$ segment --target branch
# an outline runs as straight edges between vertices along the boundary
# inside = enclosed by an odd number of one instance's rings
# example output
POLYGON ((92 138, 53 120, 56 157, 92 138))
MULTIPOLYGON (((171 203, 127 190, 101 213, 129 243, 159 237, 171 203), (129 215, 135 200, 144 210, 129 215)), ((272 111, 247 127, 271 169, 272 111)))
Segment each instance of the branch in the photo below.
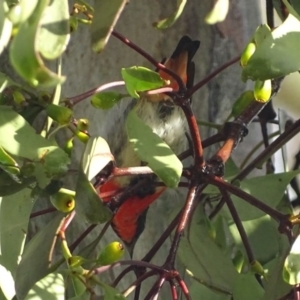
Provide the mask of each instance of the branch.
POLYGON ((251 163, 236 176, 233 180, 242 180, 257 166, 261 165, 270 157, 276 152, 292 138, 297 134, 300 132, 300 119, 299 119, 273 142, 271 143, 269 147, 262 151, 262 153, 255 158, 251 163))
POLYGON ((167 68, 162 64, 158 62, 150 55, 145 51, 135 44, 114 30, 113 30, 111 34, 117 38, 122 42, 144 57, 158 69, 163 71, 173 77, 173 78, 177 83, 179 87, 179 90, 186 90, 185 84, 179 75, 167 68))
POLYGON ((269 215, 274 219, 279 222, 285 221, 287 218, 287 216, 275 210, 269 206, 260 201, 256 198, 233 185, 216 176, 206 176, 205 179, 207 183, 216 186, 220 189, 226 190, 226 191, 231 193, 247 202, 253 206, 257 207, 259 209, 269 215))

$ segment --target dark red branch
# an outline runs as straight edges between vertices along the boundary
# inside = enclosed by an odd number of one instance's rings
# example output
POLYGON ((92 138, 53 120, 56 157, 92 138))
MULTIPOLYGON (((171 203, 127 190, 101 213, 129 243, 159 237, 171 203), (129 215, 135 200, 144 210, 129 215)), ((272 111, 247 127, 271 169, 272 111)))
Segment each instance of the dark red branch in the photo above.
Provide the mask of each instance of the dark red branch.
POLYGON ((190 216, 192 212, 192 208, 195 202, 196 196, 201 193, 206 186, 207 185, 201 185, 203 186, 199 187, 199 183, 193 182, 192 181, 187 197, 180 220, 180 221, 175 232, 175 233, 169 253, 169 254, 165 263, 165 265, 169 268, 173 268, 180 240, 180 239, 189 220, 190 216))
POLYGON ((163 71, 171 76, 177 83, 179 87, 179 90, 186 90, 185 84, 179 75, 167 68, 162 64, 158 62, 150 55, 145 51, 135 44, 117 32, 113 30, 112 35, 119 39, 122 42, 144 57, 158 69, 163 71))
POLYGON ((231 184, 216 176, 206 176, 205 179, 208 183, 216 186, 220 189, 226 190, 227 191, 242 199, 252 205, 269 215, 274 219, 279 222, 281 222, 287 219, 287 216, 275 210, 269 206, 260 201, 251 195, 247 193, 235 186, 231 184))
POLYGON ((247 254, 248 260, 250 264, 255 260, 251 245, 248 238, 245 230, 242 223, 237 211, 230 197, 227 192, 222 189, 220 189, 220 191, 227 205, 233 219, 236 225, 238 230, 245 249, 247 254))

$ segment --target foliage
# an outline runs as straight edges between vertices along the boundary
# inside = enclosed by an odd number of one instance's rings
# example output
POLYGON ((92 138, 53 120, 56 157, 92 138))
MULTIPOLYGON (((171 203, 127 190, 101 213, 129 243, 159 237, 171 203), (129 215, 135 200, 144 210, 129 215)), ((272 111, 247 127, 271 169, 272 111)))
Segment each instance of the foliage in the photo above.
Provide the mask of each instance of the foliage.
MULTIPOLYGON (((0 73, 0 197, 0 296, 4 299, 65 299, 65 290, 71 286, 67 299, 126 299, 136 285, 141 285, 148 277, 156 275, 158 279, 148 295, 154 299, 166 281, 170 284, 173 299, 177 299, 179 288, 186 299, 200 299, 241 300, 256 299, 265 300, 291 299, 292 295, 299 295, 300 272, 299 255, 299 216, 293 212, 285 191, 291 180, 298 174, 298 170, 277 174, 268 173, 261 177, 246 178, 255 167, 260 167, 299 131, 300 121, 296 122, 245 167, 237 167, 230 157, 232 151, 245 135, 246 128, 278 90, 282 76, 299 70, 300 7, 297 1, 283 1, 290 14, 286 15, 279 0, 272 2, 285 22, 273 31, 268 25, 259 25, 241 56, 242 80, 255 80, 254 89, 243 93, 236 101, 225 124, 214 124, 220 131, 205 141, 201 141, 197 124, 188 99, 209 80, 204 80, 186 89, 184 80, 166 63, 164 67, 150 55, 113 29, 128 1, 121 0, 97 1, 94 8, 82 0, 75 3, 70 14, 67 0, 8 0, 0 2, 0 54, 7 47, 11 65, 23 81, 16 82, 6 74, 0 73), (127 138, 142 165, 119 168, 107 142, 100 136, 91 137, 88 132, 89 124, 87 119, 75 119, 72 107, 92 95, 91 104, 98 109, 111 109, 130 95, 138 101, 165 101, 173 107, 177 105, 186 119, 190 133, 190 148, 177 156, 168 144, 138 117, 136 105, 128 114, 126 124, 127 138), (145 187, 151 181, 158 196, 167 188, 185 187, 187 191, 186 202, 173 212, 169 227, 161 231, 162 237, 143 259, 137 260, 121 260, 125 247, 118 241, 109 244, 94 257, 89 255, 96 247, 111 221, 140 186, 145 187), (141 66, 133 66, 119 71, 124 81, 112 82, 66 100, 60 93, 60 87, 67 78, 61 74, 61 57, 66 49, 72 32, 81 24, 91 26, 92 49, 101 52, 110 38, 116 38, 150 61, 160 72, 153 71, 141 66), (105 284, 99 274, 121 266, 128 266, 121 277, 132 271, 139 270, 136 281, 121 293, 115 283, 105 284), (84 144, 75 190, 64 189, 64 176, 68 174, 74 138, 84 144), (83 236, 79 236, 71 246, 64 234, 77 214, 90 224, 83 236), (31 239, 27 240, 27 229, 31 218, 55 211, 55 217, 31 239), (140 175, 138 184, 118 189, 113 185, 106 193, 98 190, 113 178, 140 175), (151 259, 170 234, 173 244, 162 267, 152 263, 151 259), (95 226, 104 223, 101 235, 78 254, 73 256, 73 251, 95 226), (188 288, 175 266, 176 259, 181 259, 192 282, 188 288), (219 142, 223 144, 212 157, 204 161, 203 148, 219 142), (31 213, 35 201, 41 201, 42 197, 49 199, 49 210, 31 213), (56 141, 56 133, 61 130, 69 132, 63 148, 56 141), (48 60, 56 60, 58 64, 57 72, 50 71, 44 63, 48 60), (129 95, 107 90, 121 85, 125 86, 129 95), (172 88, 169 81, 159 76, 164 72, 176 82, 178 89, 172 88), (181 160, 187 157, 194 159, 192 165, 185 168, 181 160), (38 118, 44 125, 39 133, 33 125, 38 118), (56 245, 60 245, 60 250, 54 255, 56 245)), ((209 25, 225 19, 229 1, 218 1, 206 18, 209 25)), ((168 17, 153 24, 158 30, 170 27, 180 16, 187 1, 178 0, 175 11, 168 17)), ((221 66, 210 78, 220 73, 226 66, 221 66)), ((240 60, 234 58, 227 66, 240 60)))

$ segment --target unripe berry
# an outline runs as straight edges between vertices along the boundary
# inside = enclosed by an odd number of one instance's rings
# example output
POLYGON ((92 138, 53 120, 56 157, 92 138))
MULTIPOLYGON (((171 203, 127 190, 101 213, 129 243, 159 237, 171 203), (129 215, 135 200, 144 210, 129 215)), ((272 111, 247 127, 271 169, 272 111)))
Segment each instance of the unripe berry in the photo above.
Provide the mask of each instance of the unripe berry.
POLYGON ((119 242, 115 241, 107 245, 100 253, 98 257, 97 262, 102 265, 108 265, 113 263, 121 259, 124 254, 124 246, 119 242))
POLYGON ((74 196, 75 198, 75 193, 74 191, 63 188, 61 188, 57 193, 53 194, 50 198, 50 200, 53 206, 58 210, 65 213, 69 213, 70 212, 74 209, 75 205, 75 201, 74 196))
POLYGON ((255 82, 254 91, 254 96, 256 100, 256 101, 265 103, 266 102, 270 99, 272 91, 272 86, 271 81, 269 78, 268 80, 262 81, 258 80, 255 82))

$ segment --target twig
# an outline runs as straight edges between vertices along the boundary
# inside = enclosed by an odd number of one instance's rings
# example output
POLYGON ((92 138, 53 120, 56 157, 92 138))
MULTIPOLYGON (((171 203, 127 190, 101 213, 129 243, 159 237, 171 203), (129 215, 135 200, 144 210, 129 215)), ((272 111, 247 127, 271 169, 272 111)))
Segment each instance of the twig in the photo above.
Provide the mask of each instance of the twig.
POLYGON ((67 103, 71 106, 73 106, 77 104, 83 100, 95 94, 100 92, 114 87, 126 85, 124 81, 114 81, 116 82, 112 82, 101 85, 88 91, 76 96, 67 98, 65 101, 61 101, 67 103))
POLYGON ((162 64, 158 62, 150 55, 145 51, 131 41, 120 34, 114 30, 113 30, 111 34, 117 38, 122 42, 144 57, 158 69, 163 71, 171 76, 177 83, 179 87, 179 90, 186 90, 185 84, 179 75, 167 68, 162 64))
POLYGON ((282 222, 280 221, 286 220, 287 216, 275 210, 269 206, 262 202, 257 199, 251 195, 247 193, 235 186, 231 184, 216 176, 208 176, 204 178, 207 182, 208 183, 216 186, 219 188, 227 191, 242 199, 252 205, 256 207, 272 217, 274 219, 277 221, 282 222))
POLYGON ((289 128, 274 141, 271 143, 269 147, 262 151, 262 153, 255 158, 251 163, 247 165, 247 167, 240 172, 233 180, 242 180, 257 166, 261 165, 271 156, 277 151, 292 138, 298 133, 300 132, 300 120, 298 120, 289 128))

